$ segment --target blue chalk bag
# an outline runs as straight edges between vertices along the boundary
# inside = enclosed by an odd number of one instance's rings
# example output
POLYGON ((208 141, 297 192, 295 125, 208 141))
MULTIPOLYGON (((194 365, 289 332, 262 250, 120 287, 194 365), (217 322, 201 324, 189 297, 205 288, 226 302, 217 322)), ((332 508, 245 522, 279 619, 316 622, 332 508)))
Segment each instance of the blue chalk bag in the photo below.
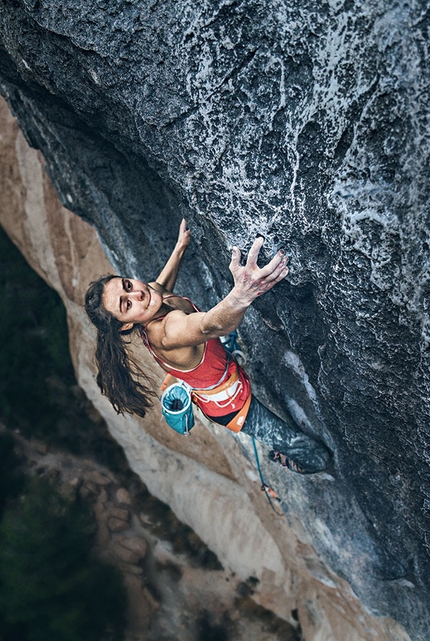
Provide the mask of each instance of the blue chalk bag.
POLYGON ((194 425, 194 418, 190 387, 181 381, 170 386, 163 392, 161 399, 162 411, 163 416, 170 427, 174 429, 177 433, 188 435, 191 429, 194 425))

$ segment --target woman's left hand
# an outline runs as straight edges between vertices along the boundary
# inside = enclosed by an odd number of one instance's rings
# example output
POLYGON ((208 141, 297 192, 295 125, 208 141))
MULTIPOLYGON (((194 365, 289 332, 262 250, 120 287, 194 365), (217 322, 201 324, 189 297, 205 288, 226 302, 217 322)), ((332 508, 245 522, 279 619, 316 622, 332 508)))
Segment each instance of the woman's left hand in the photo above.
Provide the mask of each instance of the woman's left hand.
POLYGON ((179 230, 178 239, 176 245, 176 250, 183 252, 188 246, 190 242, 191 238, 191 233, 187 226, 186 220, 183 218, 180 225, 179 230))

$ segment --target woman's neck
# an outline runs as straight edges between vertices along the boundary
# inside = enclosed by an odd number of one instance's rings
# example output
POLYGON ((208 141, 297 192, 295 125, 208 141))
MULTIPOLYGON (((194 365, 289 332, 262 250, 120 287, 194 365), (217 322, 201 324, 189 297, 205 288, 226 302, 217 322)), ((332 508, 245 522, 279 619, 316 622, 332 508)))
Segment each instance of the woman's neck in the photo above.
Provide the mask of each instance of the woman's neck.
POLYGON ((194 313, 192 312, 196 311, 192 303, 188 299, 176 294, 168 293, 163 298, 163 303, 162 307, 165 306, 167 307, 168 311, 177 310, 183 311, 187 314, 194 313))

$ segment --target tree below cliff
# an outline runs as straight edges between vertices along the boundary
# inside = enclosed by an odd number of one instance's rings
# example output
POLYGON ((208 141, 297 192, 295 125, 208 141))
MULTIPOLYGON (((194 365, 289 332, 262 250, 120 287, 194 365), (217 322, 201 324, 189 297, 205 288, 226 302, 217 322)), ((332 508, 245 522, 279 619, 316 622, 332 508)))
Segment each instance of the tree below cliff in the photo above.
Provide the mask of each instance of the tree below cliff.
POLYGON ((0 525, 0 635, 3 641, 45 641, 50 638, 59 641, 94 641, 103 639, 122 641, 125 626, 126 594, 119 572, 111 566, 105 565, 90 556, 91 533, 91 519, 83 506, 62 497, 50 482, 36 478, 31 481, 18 508, 14 507, 8 508, 0 525))

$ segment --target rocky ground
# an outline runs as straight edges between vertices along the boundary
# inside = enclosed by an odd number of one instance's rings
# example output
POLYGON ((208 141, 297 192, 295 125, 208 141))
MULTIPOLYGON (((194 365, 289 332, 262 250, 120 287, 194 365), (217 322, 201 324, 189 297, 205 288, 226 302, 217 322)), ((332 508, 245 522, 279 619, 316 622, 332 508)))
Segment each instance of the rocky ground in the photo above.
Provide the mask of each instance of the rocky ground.
POLYGON ((27 440, 17 435, 20 451, 24 454, 28 472, 53 479, 72 500, 84 499, 92 505, 96 523, 94 554, 116 566, 122 571, 129 598, 127 641, 297 641, 301 638, 299 623, 296 629, 253 601, 252 594, 257 580, 251 576, 245 583, 223 568, 217 558, 190 528, 182 524, 165 504, 151 496, 139 478, 130 472, 116 473, 88 458, 77 457, 63 451, 52 449, 40 441, 27 440))

